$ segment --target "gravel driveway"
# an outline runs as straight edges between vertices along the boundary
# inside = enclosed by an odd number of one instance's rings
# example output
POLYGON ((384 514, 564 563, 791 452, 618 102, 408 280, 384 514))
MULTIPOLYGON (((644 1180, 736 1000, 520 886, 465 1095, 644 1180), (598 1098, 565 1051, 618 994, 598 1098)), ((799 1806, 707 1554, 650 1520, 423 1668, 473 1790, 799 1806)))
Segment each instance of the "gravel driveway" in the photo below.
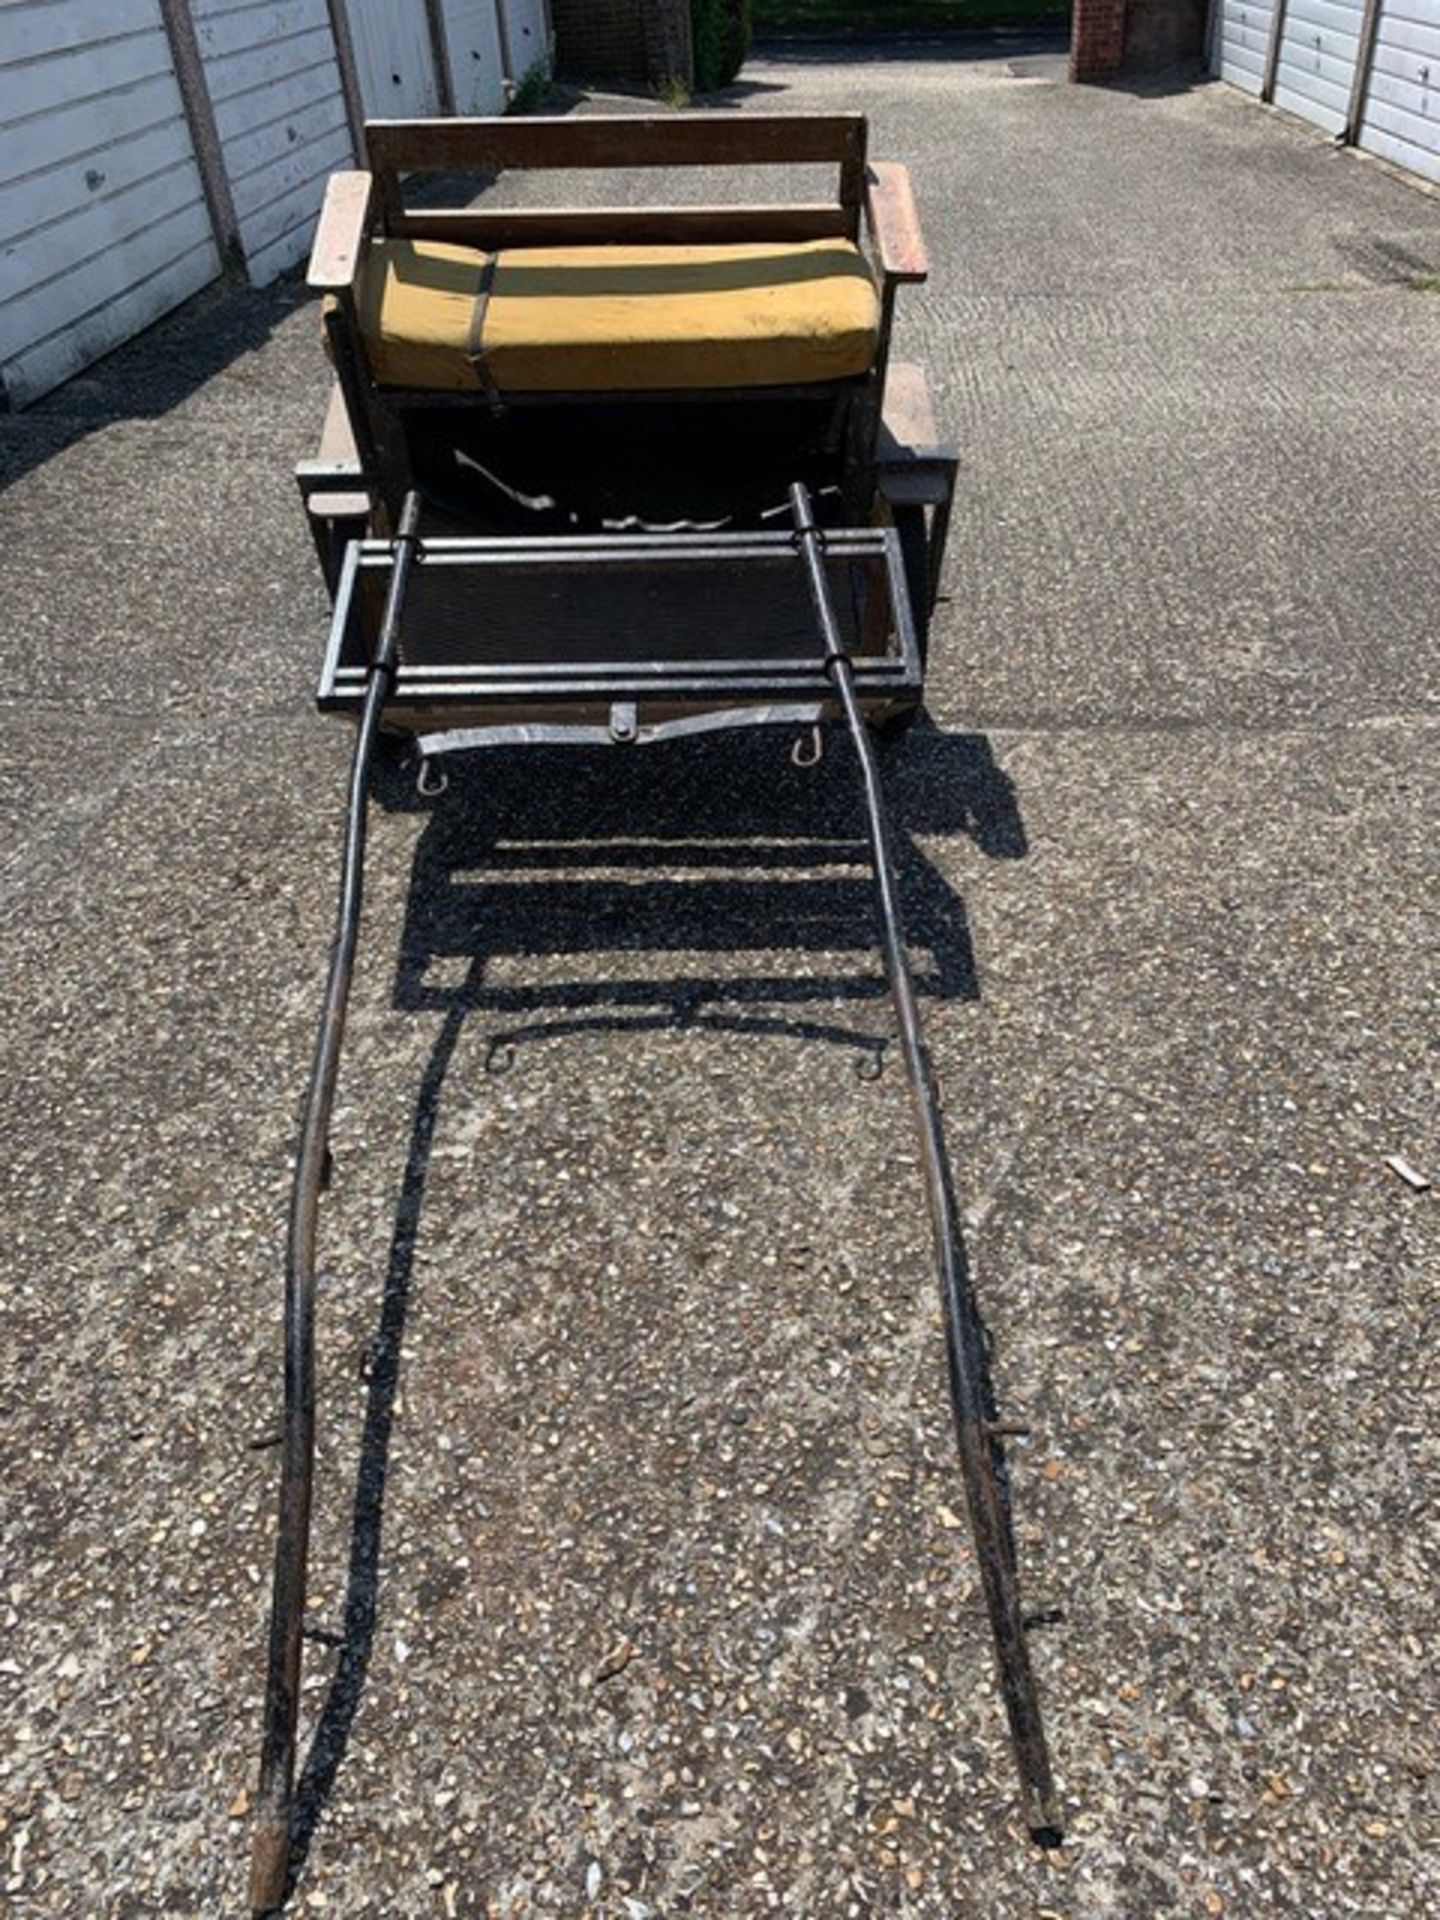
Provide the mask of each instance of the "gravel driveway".
MULTIPOLYGON (((964 468, 927 730, 891 762, 914 938, 1003 1412, 1034 1432, 1010 1446, 1026 1595, 1062 1618, 1032 1636, 1070 1832, 1046 1855, 1022 1835, 951 1443, 922 1209, 899 1061, 870 1072, 887 1020, 846 753, 805 774, 764 741, 490 761, 437 803, 385 786, 322 1237, 320 1485, 307 1703, 307 1848, 294 1910, 361 1916, 1077 1920, 1286 1915, 1411 1920, 1436 1912, 1435 1191, 1415 1192, 1384 1164, 1396 1152, 1440 1181, 1436 1038, 1440 383, 1440 202, 1218 86, 1151 95, 1067 88, 1044 50, 1019 42, 967 59, 954 44, 772 51, 747 69, 747 108, 867 110, 875 148, 914 167, 936 271, 902 311, 900 351, 926 360, 964 468)), ((5 1062, 4 1892, 15 1916, 223 1915, 242 1911, 276 1467, 281 1251, 290 1155, 330 928, 346 737, 309 711, 325 607, 288 473, 316 430, 326 382, 314 308, 292 284, 207 298, 24 415, 3 420, 5 1062)))

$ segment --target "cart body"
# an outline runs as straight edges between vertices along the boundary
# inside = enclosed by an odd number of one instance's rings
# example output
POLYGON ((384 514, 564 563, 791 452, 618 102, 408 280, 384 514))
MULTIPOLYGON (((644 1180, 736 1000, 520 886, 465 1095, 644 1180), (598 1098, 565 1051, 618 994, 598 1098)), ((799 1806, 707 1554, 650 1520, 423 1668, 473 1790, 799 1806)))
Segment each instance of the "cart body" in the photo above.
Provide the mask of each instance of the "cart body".
POLYGON ((905 169, 870 160, 862 117, 730 114, 383 122, 366 127, 369 168, 333 177, 310 262, 336 381, 320 445, 297 475, 333 607, 318 704, 357 723, 335 937, 295 1169, 286 1264, 284 1449, 251 1895, 257 1912, 282 1904, 291 1878, 298 1714, 316 1424, 314 1345, 316 1251, 340 1048, 360 925, 370 765, 384 734, 416 736, 424 763, 438 755, 512 742, 629 745, 720 727, 844 725, 861 773, 880 934, 924 1172, 960 1455, 1027 1817, 1038 1838, 1059 1832, 1020 1609, 1003 1460, 900 913, 899 886, 870 731, 918 712, 958 462, 936 436, 923 372, 890 357, 897 291, 928 273, 905 169), (574 171, 665 178, 667 205, 555 205, 551 189, 574 171), (804 200, 738 197, 733 171, 822 179, 804 200))
POLYGON ((898 290, 929 272, 905 169, 869 159, 862 116, 681 115, 370 123, 367 168, 331 179, 310 267, 337 381, 318 450, 296 473, 335 610, 318 696, 324 710, 357 712, 383 606, 389 536, 406 493, 420 491, 432 568, 412 591, 385 728, 424 734, 536 725, 602 727, 634 706, 636 739, 689 717, 833 708, 803 582, 783 565, 790 485, 805 483, 827 528, 856 536, 828 558, 868 717, 897 718, 921 702, 927 627, 948 531, 956 455, 937 438, 923 371, 890 355, 898 290), (600 175, 602 198, 662 178, 667 205, 560 205, 556 196, 600 175), (735 197, 798 175, 815 186, 809 199, 735 197))

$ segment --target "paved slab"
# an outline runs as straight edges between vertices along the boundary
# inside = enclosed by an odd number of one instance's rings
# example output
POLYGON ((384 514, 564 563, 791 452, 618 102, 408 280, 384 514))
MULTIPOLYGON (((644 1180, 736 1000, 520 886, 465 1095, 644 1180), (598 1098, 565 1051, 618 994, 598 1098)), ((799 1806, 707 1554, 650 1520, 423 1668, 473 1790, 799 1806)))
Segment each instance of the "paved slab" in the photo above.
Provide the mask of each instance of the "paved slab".
MULTIPOLYGON (((977 61, 943 45, 762 56, 737 99, 787 109, 860 105, 917 173, 937 272, 901 324, 966 455, 928 730, 894 762, 916 943, 1003 1404, 1035 1428, 1011 1453, 1026 1591, 1065 1619, 1034 1637, 1071 1836, 1042 1856, 1021 1835, 944 1411, 940 1350, 900 1073, 865 1077, 886 1024, 845 755, 804 776, 764 743, 492 763, 433 808, 387 786, 324 1225, 322 1466, 309 1685, 311 1838, 296 1907, 352 1916, 985 1916, 1420 1916, 1434 1911, 1433 1300, 1437 1207, 1384 1169, 1393 1151, 1440 1175, 1434 1029, 1440 299, 1412 283, 1440 270, 1440 203, 1217 87, 1151 99, 1058 86, 1041 50, 1018 42, 977 61)), ((1 431, 4 639, 6 1388, 4 1873, 17 1915, 212 1915, 241 1909, 275 1470, 279 1281, 288 1160, 328 939, 345 740, 307 712, 324 611, 287 471, 317 421, 325 379, 313 309, 292 286, 203 302, 1 431)))

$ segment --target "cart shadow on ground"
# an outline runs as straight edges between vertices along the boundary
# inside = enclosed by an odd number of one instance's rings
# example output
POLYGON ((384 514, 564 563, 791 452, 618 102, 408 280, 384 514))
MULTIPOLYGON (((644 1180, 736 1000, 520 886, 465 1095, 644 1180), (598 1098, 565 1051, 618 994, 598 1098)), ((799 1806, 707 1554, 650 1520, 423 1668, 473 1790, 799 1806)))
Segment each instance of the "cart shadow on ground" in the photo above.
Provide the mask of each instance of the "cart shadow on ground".
MULTIPOLYGON (((856 761, 842 731, 831 730, 818 767, 796 767, 789 732, 767 729, 633 751, 566 747, 491 750, 458 758, 443 798, 420 797, 413 764, 382 771, 376 796, 387 811, 431 810, 416 851, 393 996, 397 1009, 443 1013, 417 1092, 388 1253, 353 1497, 346 1594, 337 1662, 299 1779, 291 1877, 299 1875, 339 1774, 365 1688, 374 1643, 390 1446, 417 1245, 441 1095, 463 1033, 474 1020, 489 1020, 487 1070, 511 1071, 522 1048, 597 1031, 706 1030, 779 1037, 852 1050, 861 1073, 878 1073, 887 1045, 888 995, 880 957, 856 761), (601 959, 643 956, 644 977, 495 984, 486 975, 495 960, 601 959), (718 961, 698 972, 666 970, 664 959, 681 956, 718 961), (735 956, 760 957, 763 971, 735 969, 735 956)), ((924 719, 886 754, 884 772, 909 941, 922 1001, 980 998, 964 904, 913 836, 967 836, 987 858, 1023 859, 1028 848, 1012 785, 982 735, 946 734, 924 719)), ((337 1637, 311 1630, 308 1637, 334 1647, 337 1637)))

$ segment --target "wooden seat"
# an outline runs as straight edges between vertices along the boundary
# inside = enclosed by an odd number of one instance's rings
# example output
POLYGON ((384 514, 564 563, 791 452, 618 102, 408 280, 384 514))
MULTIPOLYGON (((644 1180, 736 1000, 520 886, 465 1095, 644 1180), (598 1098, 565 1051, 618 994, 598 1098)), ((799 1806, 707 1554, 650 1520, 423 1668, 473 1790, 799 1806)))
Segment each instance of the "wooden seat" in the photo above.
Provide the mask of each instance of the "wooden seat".
POLYGON ((842 494, 850 524, 867 525, 876 504, 876 440, 898 287, 925 280, 928 269, 905 168, 868 158, 864 117, 717 113, 367 123, 368 170, 333 175, 312 253, 309 284, 326 294, 326 335, 368 487, 392 518, 420 472, 452 482, 458 461, 522 492, 557 494, 594 452, 580 419, 605 408, 622 448, 646 432, 646 479, 664 491, 666 462, 680 466, 673 493, 711 475, 713 485, 688 518, 722 518, 736 511, 735 464, 747 457, 758 472, 788 437, 782 476, 842 494), (814 200, 700 199, 691 190, 667 204, 553 206, 506 187, 509 174, 697 175, 832 169, 832 188, 814 200), (519 479, 512 424, 521 413, 535 422, 531 446, 570 472, 519 479), (568 444, 550 430, 568 408, 577 424, 568 444), (657 450, 656 422, 669 408, 673 431, 657 450))
POLYGON ((875 361, 880 329, 880 304, 870 270, 858 247, 846 239, 732 245, 670 245, 509 248, 494 252, 431 240, 373 240, 357 279, 357 313, 372 373, 381 386, 451 392, 642 392, 748 388, 835 381, 865 374, 875 361))

